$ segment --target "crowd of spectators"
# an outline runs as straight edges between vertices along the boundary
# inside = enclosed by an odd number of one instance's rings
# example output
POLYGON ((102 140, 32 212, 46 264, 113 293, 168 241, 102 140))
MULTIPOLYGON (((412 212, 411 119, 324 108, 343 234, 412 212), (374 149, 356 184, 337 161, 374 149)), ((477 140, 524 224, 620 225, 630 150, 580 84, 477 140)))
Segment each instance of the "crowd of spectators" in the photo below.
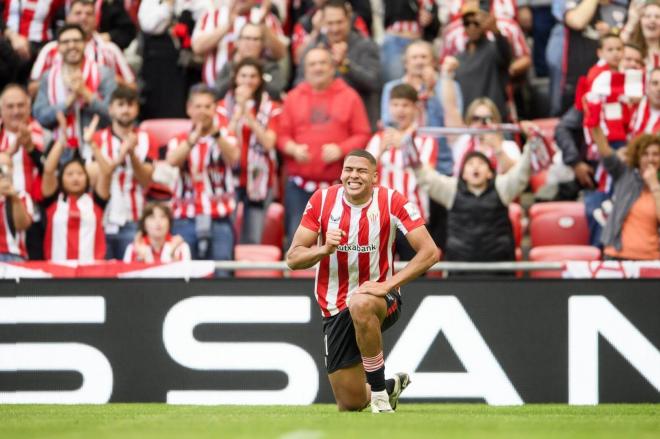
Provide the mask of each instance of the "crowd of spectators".
MULTIPOLYGON (((498 261, 515 259, 508 206, 527 186, 535 160, 532 141, 539 129, 523 120, 557 117, 555 162, 548 172, 548 199, 584 199, 592 244, 603 248, 606 259, 659 259, 660 207, 660 0, 414 0, 0 0, 0 261, 37 259, 90 261, 104 259, 151 262, 196 259, 232 260, 235 244, 261 243, 268 204, 278 200, 285 206, 284 233, 290 239, 313 192, 338 182, 343 157, 354 148, 368 149, 379 162, 380 184, 400 190, 417 206, 447 260, 498 261), (187 118, 191 127, 161 145, 138 122, 159 118, 187 118), (521 123, 522 133, 461 134, 460 129, 496 127, 508 122, 521 123), (457 129, 452 135, 436 137, 416 133, 421 125, 457 129), (234 226, 239 205, 243 215, 240 237, 234 226), (413 162, 403 150, 408 142, 417 153, 413 162)), ((400 239, 399 258, 408 260, 412 252, 400 239)))

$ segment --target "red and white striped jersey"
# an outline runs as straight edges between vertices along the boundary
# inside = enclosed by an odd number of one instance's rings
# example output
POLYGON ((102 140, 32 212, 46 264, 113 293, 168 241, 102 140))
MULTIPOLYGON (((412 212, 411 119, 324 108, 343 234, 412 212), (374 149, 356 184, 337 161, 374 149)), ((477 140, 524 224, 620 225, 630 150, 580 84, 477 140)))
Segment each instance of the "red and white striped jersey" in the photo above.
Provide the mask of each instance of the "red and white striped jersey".
MULTIPOLYGON (((516 0, 493 0, 491 3, 490 13, 497 18, 502 18, 515 19, 517 15, 517 4, 516 0)), ((450 20, 459 19, 461 18, 461 10, 466 0, 449 0, 449 14, 450 20)))
POLYGON ((5 0, 2 20, 6 23, 7 28, 25 37, 31 42, 44 43, 52 39, 51 23, 55 13, 64 3, 64 0, 5 0))
MULTIPOLYGON (((194 218, 199 215, 209 215, 215 219, 230 217, 236 206, 234 191, 235 183, 230 164, 226 163, 218 143, 213 137, 207 136, 200 139, 191 149, 187 159, 181 170, 181 177, 175 188, 175 197, 173 203, 173 217, 177 219, 186 218, 194 218)), ((188 133, 182 133, 168 143, 168 149, 172 150, 177 148, 179 144, 187 138, 188 133)), ((235 142, 236 138, 228 137, 226 130, 221 130, 221 135, 231 142, 235 142)))
MULTIPOLYGON (((116 76, 127 83, 134 83, 136 79, 134 74, 121 50, 112 42, 104 41, 96 32, 91 39, 86 43, 85 50, 85 54, 86 58, 96 62, 99 65, 107 67, 115 72, 116 76)), ((59 61, 61 57, 58 50, 58 45, 57 41, 51 41, 42 48, 37 57, 30 73, 30 79, 33 81, 38 81, 49 71, 55 62, 59 61)))
MULTIPOLYGON (((129 222, 138 222, 144 206, 144 190, 135 177, 130 157, 126 156, 123 163, 116 167, 113 173, 110 190, 111 196, 105 210, 104 226, 109 233, 118 226, 122 226, 129 222)), ((109 161, 115 161, 120 154, 122 140, 111 131, 113 130, 109 127, 96 132, 92 141, 99 146, 100 150, 109 161)), ((157 147, 156 143, 146 131, 136 130, 138 142, 135 148, 135 154, 142 163, 153 158, 157 147)))
MULTIPOLYGON (((8 225, 14 221, 8 217, 7 200, 3 195, 0 199, 0 254, 10 254, 22 257, 27 259, 27 254, 25 242, 25 231, 12 231, 8 225)), ((29 216, 33 219, 34 211, 34 207, 31 197, 23 191, 17 191, 21 202, 26 209, 29 216)))
POLYGON ((46 260, 54 261, 75 260, 82 262, 91 262, 95 260, 101 260, 105 259, 106 247, 105 236, 102 225, 103 213, 105 202, 94 195, 86 193, 79 197, 65 195, 60 191, 47 199, 44 203, 46 211, 47 222, 44 243, 44 255, 46 260))
POLYGON ((175 246, 172 240, 173 236, 169 235, 159 252, 153 248, 147 236, 143 238, 144 248, 148 250, 144 257, 140 257, 133 242, 126 249, 123 261, 127 263, 132 262, 161 263, 180 261, 187 261, 191 260, 191 254, 190 249, 187 243, 183 242, 175 246))
MULTIPOLYGON (((415 174, 410 168, 406 168, 403 161, 403 155, 400 148, 389 148, 379 155, 384 132, 380 131, 373 136, 366 148, 374 157, 378 157, 378 172, 380 185, 393 189, 405 195, 407 199, 414 202, 417 206, 422 216, 428 221, 429 217, 429 195, 417 185, 415 174)), ((426 136, 416 136, 414 142, 419 154, 421 162, 435 168, 438 154, 438 145, 436 139, 426 136)))
MULTIPOLYGON (((38 169, 33 162, 31 157, 21 145, 15 145, 16 138, 16 134, 8 131, 0 120, 0 152, 7 152, 12 154, 13 170, 13 183, 15 190, 19 192, 24 191, 32 195, 36 193, 40 193, 40 189, 34 187, 38 182, 39 173, 38 169)), ((44 149, 44 131, 40 124, 35 120, 30 120, 29 127, 32 134, 32 140, 34 147, 41 151, 44 149)))
POLYGON ((334 185, 328 188, 316 191, 310 199, 302 216, 301 226, 318 233, 321 246, 328 230, 341 229, 346 233, 335 253, 322 259, 318 265, 316 276, 315 295, 324 317, 335 315, 346 308, 350 297, 363 282, 370 281, 382 282, 393 276, 393 248, 397 228, 405 235, 409 232, 426 224, 415 205, 398 192, 379 186, 374 187, 371 201, 361 206, 350 205, 344 198, 344 188, 340 185, 334 185))
POLYGON ((660 109, 653 109, 650 104, 647 97, 644 97, 639 104, 636 111, 633 116, 631 122, 630 131, 631 138, 643 133, 654 134, 658 134, 660 131, 660 109))
MULTIPOLYGON (((216 50, 206 55, 203 66, 202 74, 203 80, 207 85, 212 86, 215 84, 217 74, 232 56, 236 41, 243 26, 250 21, 250 13, 236 17, 229 30, 218 44, 216 50)), ((208 10, 197 22, 192 37, 193 40, 203 34, 212 32, 219 27, 225 27, 229 26, 230 10, 231 2, 223 2, 221 6, 208 10)), ((288 40, 277 17, 270 12, 265 19, 265 25, 269 27, 271 31, 281 39, 288 44, 288 40)), ((252 15, 260 11, 260 7, 256 7, 251 10, 252 15)))
MULTIPOLYGON (((505 18, 498 18, 496 22, 498 29, 511 45, 512 51, 514 58, 519 58, 524 56, 528 56, 532 53, 525 39, 524 33, 517 22, 511 19, 505 18)), ((447 56, 455 56, 462 52, 466 49, 468 38, 461 19, 453 21, 447 25, 443 33, 443 42, 442 59, 447 56)), ((488 38, 493 41, 494 37, 489 31, 488 38)))

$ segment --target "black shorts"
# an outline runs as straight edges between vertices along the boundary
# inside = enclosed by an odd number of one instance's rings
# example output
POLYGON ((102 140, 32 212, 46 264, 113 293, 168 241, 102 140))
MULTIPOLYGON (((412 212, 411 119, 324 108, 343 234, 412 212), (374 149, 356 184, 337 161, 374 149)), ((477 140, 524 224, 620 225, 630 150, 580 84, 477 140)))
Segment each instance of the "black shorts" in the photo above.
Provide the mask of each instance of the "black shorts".
MULTIPOLYGON (((325 361, 326 369, 329 374, 337 370, 361 363, 361 354, 358 347, 356 339, 355 331, 348 307, 334 316, 324 318, 323 323, 323 327, 325 350, 325 361)), ((387 304, 387 314, 381 326, 383 332, 389 328, 398 320, 402 302, 399 294, 394 292, 390 292, 385 297, 387 304)))

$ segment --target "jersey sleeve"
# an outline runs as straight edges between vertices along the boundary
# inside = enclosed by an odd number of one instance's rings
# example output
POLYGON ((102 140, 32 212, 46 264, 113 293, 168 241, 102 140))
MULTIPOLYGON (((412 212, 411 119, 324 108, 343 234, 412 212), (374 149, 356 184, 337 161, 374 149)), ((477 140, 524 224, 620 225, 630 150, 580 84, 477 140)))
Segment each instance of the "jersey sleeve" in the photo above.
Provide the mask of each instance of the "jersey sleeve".
POLYGON ((426 224, 416 205, 406 199, 403 195, 398 192, 394 191, 392 196, 391 205, 391 213, 392 219, 397 228, 405 235, 417 228, 426 224))
POLYGON ((314 232, 320 232, 321 224, 321 214, 322 194, 322 190, 317 190, 312 196, 308 202, 303 213, 300 225, 314 232))

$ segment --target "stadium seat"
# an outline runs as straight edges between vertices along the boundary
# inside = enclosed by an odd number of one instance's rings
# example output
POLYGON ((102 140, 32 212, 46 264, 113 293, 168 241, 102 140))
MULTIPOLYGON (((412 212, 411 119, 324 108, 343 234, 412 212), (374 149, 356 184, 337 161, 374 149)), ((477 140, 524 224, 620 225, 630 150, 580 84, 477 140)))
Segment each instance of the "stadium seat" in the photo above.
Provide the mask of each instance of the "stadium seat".
POLYGON ((548 174, 547 170, 543 170, 539 172, 531 175, 529 181, 529 186, 532 193, 535 194, 539 191, 538 190, 546 184, 548 174))
POLYGON ((234 218, 233 223, 235 238, 237 243, 240 242, 241 232, 242 234, 243 211, 244 207, 242 203, 238 203, 236 209, 234 218))
POLYGON ((191 121, 188 119, 182 119, 174 118, 172 119, 151 119, 143 121, 140 125, 140 128, 150 134, 156 142, 158 146, 166 145, 173 137, 183 132, 191 130, 191 121))
POLYGON ((531 247, 545 246, 550 245, 589 245, 589 232, 586 218, 583 212, 567 211, 568 212, 556 211, 550 211, 531 218, 530 223, 530 229, 531 247))
POLYGON ((269 245, 282 248, 284 239, 284 208, 282 204, 276 202, 272 202, 267 209, 264 228, 261 243, 264 245, 269 245))
MULTIPOLYGON (((599 248, 593 246, 583 245, 550 245, 531 248, 529 255, 530 261, 534 261, 561 262, 573 260, 582 261, 592 261, 601 259, 601 252, 599 248)), ((530 277, 535 278, 560 278, 562 275, 562 270, 539 270, 530 272, 530 277)))
MULTIPOLYGON (((282 256, 281 248, 267 245, 240 244, 235 246, 234 250, 235 260, 240 261, 251 261, 256 262, 271 261, 275 262, 281 260, 282 256)), ((235 270, 235 277, 246 278, 244 277, 255 278, 282 278, 282 271, 278 270, 235 270)))
POLYGON ((520 247, 522 238, 522 209, 519 203, 509 203, 509 216, 512 226, 515 244, 516 248, 520 247))
POLYGON ((528 212, 530 220, 531 220, 540 215, 550 212, 566 212, 584 216, 585 212, 584 203, 575 201, 558 201, 556 202, 542 202, 531 205, 528 212))

